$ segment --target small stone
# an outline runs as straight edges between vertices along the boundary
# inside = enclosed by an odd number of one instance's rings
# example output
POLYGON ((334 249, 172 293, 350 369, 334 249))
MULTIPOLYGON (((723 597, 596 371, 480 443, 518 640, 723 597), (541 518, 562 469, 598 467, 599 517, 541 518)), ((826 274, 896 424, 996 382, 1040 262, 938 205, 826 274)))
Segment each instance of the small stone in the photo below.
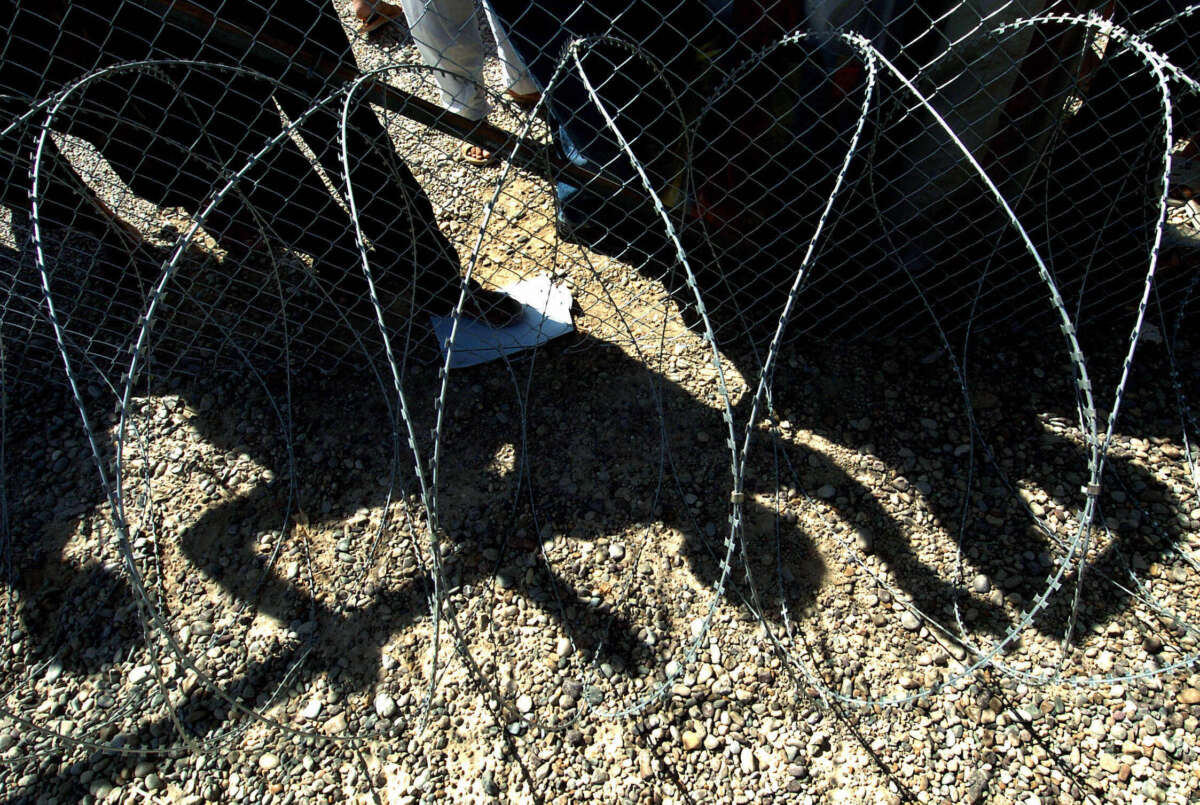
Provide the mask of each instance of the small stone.
POLYGON ((693 751, 699 748, 703 742, 703 736, 697 732, 691 731, 684 731, 681 736, 682 744, 686 751, 693 751))
POLYGON ((856 529, 855 536, 856 546, 864 553, 872 553, 874 543, 873 534, 870 530, 861 527, 856 529))
POLYGON ((1178 700, 1181 704, 1188 705, 1195 705, 1200 704, 1200 689, 1192 688, 1189 687, 1182 690, 1178 696, 1178 700))
POLYGON ((516 699, 516 706, 518 711, 523 714, 529 713, 533 708, 533 700, 529 695, 523 694, 516 699))
POLYGON ((1115 773, 1119 771, 1120 763, 1117 758, 1107 753, 1101 753, 1099 759, 1099 764, 1104 771, 1110 773, 1115 773))
POLYGON ((757 768, 757 761, 752 750, 747 747, 743 747, 740 753, 739 758, 741 770, 745 774, 753 773, 757 768))
POLYGON ((980 802, 986 789, 989 778, 988 773, 982 770, 976 770, 969 779, 965 798, 965 802, 969 805, 975 805, 980 802))
POLYGON ((5 752, 16 744, 16 737, 11 733, 2 733, 0 736, 0 752, 5 752))
POLYGON ((391 696, 384 692, 380 692, 374 699, 374 709, 379 717, 385 719, 389 719, 393 717, 397 711, 397 706, 395 701, 391 696))
POLYGON ((44 680, 51 683, 55 681, 61 676, 63 669, 62 663, 56 660, 49 664, 43 676, 44 680))
POLYGON ((481 786, 484 793, 488 796, 494 797, 498 795, 500 790, 494 779, 493 773, 489 770, 484 772, 481 778, 481 786))
POLYGON ((322 701, 318 698, 312 698, 299 714, 300 718, 307 720, 315 720, 320 714, 322 707, 322 701))
POLYGON ((323 728, 326 733, 332 735, 337 735, 345 732, 348 725, 344 714, 339 714, 326 721, 323 728))
POLYGON ((621 561, 625 555, 625 549, 623 545, 619 543, 611 543, 608 548, 608 553, 610 558, 615 561, 621 561))
POLYGON ((556 656, 563 658, 568 657, 573 653, 574 649, 570 639, 564 636, 560 636, 556 641, 555 652, 556 656))
POLYGON ((987 575, 983 574, 977 574, 973 580, 972 587, 975 592, 982 595, 989 593, 991 590, 991 582, 987 575))
POLYGON ((800 764, 793 764, 788 767, 788 772, 791 777, 802 780, 807 778, 809 774, 807 766, 800 764))
POLYGON ((1157 654, 1162 650, 1163 646, 1161 639, 1154 635, 1147 635, 1143 640, 1143 649, 1149 654, 1157 654))
POLYGON ((705 748, 710 751, 716 751, 723 745, 723 739, 719 736, 710 733, 705 736, 703 744, 705 748))
POLYGON ((152 792, 158 790, 162 787, 162 783, 157 774, 151 773, 144 778, 143 782, 147 790, 152 792))
POLYGON ((836 487, 830 484, 826 484, 817 489, 817 497, 824 499, 830 499, 836 496, 836 487))
POLYGON ((133 685, 137 685, 146 679, 150 674, 152 668, 148 665, 136 666, 131 670, 128 676, 128 682, 133 685))
POLYGON ((909 631, 918 631, 921 627, 920 621, 915 614, 906 610, 901 616, 900 621, 902 626, 909 631))
POLYGON ((261 769, 269 771, 278 767, 280 762, 278 756, 269 752, 261 754, 258 760, 258 764, 261 769))

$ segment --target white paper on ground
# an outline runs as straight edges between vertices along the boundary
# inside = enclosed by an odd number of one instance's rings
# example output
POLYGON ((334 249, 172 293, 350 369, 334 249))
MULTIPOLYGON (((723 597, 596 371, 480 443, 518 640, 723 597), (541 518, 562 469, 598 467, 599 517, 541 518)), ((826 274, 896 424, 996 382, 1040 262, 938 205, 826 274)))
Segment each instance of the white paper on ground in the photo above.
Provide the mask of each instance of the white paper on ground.
MULTIPOLYGON (((537 346, 573 330, 570 311, 571 297, 565 286, 552 284, 549 276, 544 275, 518 282, 501 290, 524 305, 522 318, 505 328, 496 329, 464 316, 459 321, 450 367, 459 368, 495 360, 506 354, 511 354, 537 346)), ((430 316, 431 324, 444 358, 452 325, 450 316, 430 316)))

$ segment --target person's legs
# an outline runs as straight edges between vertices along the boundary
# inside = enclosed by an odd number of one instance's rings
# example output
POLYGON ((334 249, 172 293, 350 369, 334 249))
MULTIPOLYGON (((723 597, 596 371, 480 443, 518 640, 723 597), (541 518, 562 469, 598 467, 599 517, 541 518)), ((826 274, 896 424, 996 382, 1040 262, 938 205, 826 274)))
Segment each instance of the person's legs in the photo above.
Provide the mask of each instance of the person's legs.
POLYGON ((443 104, 447 110, 473 120, 483 119, 489 110, 483 79, 483 49, 476 18, 474 0, 401 0, 412 36, 425 64, 438 70, 433 74, 442 92, 443 104))
MULTIPOLYGON (((414 307, 444 313, 458 300, 461 283, 458 253, 438 228, 432 204, 417 180, 397 155, 391 139, 369 106, 360 102, 351 109, 344 132, 347 152, 350 156, 349 181, 354 190, 355 205, 363 235, 373 248, 372 263, 382 268, 375 273, 377 288, 385 298, 381 301, 399 311, 404 297, 410 297, 414 307)), ((340 191, 346 183, 341 157, 341 106, 318 111, 309 117, 299 131, 340 191)), ((307 31, 305 45, 323 50, 347 67, 358 68, 340 22, 329 4, 317 0, 288 5, 294 20, 299 5, 320 16, 302 29, 307 31)), ((287 115, 295 120, 307 110, 312 98, 323 96, 332 87, 304 69, 293 68, 282 77, 283 85, 296 91, 278 91, 275 96, 287 115)), ((474 300, 467 313, 502 327, 521 313, 520 305, 508 298, 485 292, 473 285, 470 290, 474 300)))
POLYGON ((541 90, 513 45, 490 3, 485 1, 484 7, 487 18, 497 44, 499 59, 504 70, 506 89, 515 98, 530 98, 539 94, 541 90))

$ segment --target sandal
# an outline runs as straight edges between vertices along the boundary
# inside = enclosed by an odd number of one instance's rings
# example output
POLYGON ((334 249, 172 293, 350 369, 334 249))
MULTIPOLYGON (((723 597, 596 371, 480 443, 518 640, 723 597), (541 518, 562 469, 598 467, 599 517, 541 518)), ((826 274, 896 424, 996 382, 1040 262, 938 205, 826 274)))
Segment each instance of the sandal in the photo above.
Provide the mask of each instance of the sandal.
POLYGON ((382 0, 376 0, 373 11, 365 17, 357 17, 360 23, 358 33, 365 36, 375 31, 388 23, 403 18, 404 13, 401 7, 382 0))
POLYGON ((470 143, 463 142, 459 150, 459 155, 461 159, 469 164, 479 166, 488 166, 494 164, 498 161, 498 155, 480 146, 470 143), (474 151, 484 155, 480 156, 471 152, 474 151))
POLYGON ((541 98, 541 93, 536 91, 531 93, 518 93, 511 89, 507 89, 507 93, 514 102, 520 107, 528 111, 533 109, 541 98))

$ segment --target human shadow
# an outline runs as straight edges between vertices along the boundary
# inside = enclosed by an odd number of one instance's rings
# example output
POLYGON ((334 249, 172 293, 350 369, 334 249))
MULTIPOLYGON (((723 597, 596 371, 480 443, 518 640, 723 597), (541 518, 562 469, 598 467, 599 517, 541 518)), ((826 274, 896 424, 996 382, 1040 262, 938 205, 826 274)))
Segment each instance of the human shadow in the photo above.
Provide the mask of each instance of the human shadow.
MULTIPOLYGON (((557 345, 541 350, 527 379, 498 374, 496 366, 459 372, 451 383, 439 469, 438 517, 452 548, 446 571, 454 587, 485 584, 494 576, 533 572, 518 588, 541 605, 584 652, 595 651, 628 665, 648 654, 637 626, 608 601, 577 589, 572 578, 543 561, 512 565, 513 556, 537 553, 543 540, 564 537, 590 541, 659 523, 682 534, 683 553, 697 578, 708 586, 717 580, 723 540, 715 526, 726 521, 729 496, 728 451, 718 434, 724 423, 719 409, 696 400, 692 392, 610 346, 579 335, 569 349, 557 345), (597 394, 597 377, 604 377, 604 393, 597 394), (696 441, 696 434, 714 434, 710 440, 696 441)), ((327 662, 343 655, 336 636, 376 632, 376 650, 390 634, 425 616, 424 573, 415 572, 398 586, 376 586, 372 602, 352 613, 338 612, 271 569, 246 537, 285 523, 294 532, 295 509, 304 505, 309 533, 352 519, 356 511, 382 506, 390 487, 346 495, 359 479, 393 476, 398 486, 411 494, 416 486, 411 472, 379 445, 355 455, 365 466, 340 480, 306 485, 302 495, 310 504, 297 502, 295 483, 338 445, 361 442, 363 422, 378 428, 392 416, 380 402, 356 401, 352 419, 340 404, 333 415, 323 394, 309 400, 293 396, 294 433, 312 433, 295 448, 297 468, 276 467, 277 481, 208 510, 180 534, 179 545, 189 561, 240 601, 250 601, 279 621, 290 622, 307 611, 334 641, 327 662)), ((784 541, 796 587, 790 593, 803 606, 822 574, 821 562, 798 529, 787 528, 784 541)), ((764 565, 766 547, 754 536, 747 539, 748 552, 764 565)), ((378 656, 362 657, 361 677, 373 680, 378 656)), ((205 442, 221 442, 223 430, 198 423, 205 442)), ((426 432, 431 405, 417 419, 416 432, 426 432)), ((764 518, 752 502, 746 520, 756 524, 764 518)))
MULTIPOLYGON (((831 442, 874 457, 878 492, 893 497, 882 517, 857 505, 848 515, 877 533, 874 550, 896 570, 896 582, 922 610, 952 625, 954 601, 966 615, 968 628, 1003 635, 1013 624, 1000 603, 1026 608, 1046 589, 1055 558, 1076 535, 1088 477, 1088 452, 1083 441, 1071 433, 1077 419, 1073 371, 1059 348, 1025 334, 993 331, 974 340, 967 375, 971 409, 977 428, 973 434, 966 417, 963 387, 936 338, 809 350, 799 370, 783 369, 775 386, 776 407, 831 442), (993 595, 970 591, 971 575, 952 586, 953 561, 932 567, 937 556, 912 554, 913 534, 932 528, 946 533, 944 560, 960 549, 968 572, 988 575, 993 595), (920 497, 914 509, 926 511, 926 525, 913 522, 914 505, 895 501, 896 494, 920 497), (1018 487, 1033 499, 1034 512, 1023 503, 1018 487), (844 358, 848 349, 857 354, 850 372, 844 358)), ((1126 450, 1112 450, 1107 457, 1104 489, 1092 541, 1107 544, 1082 570, 1085 579, 1075 639, 1127 609, 1130 591, 1106 582, 1127 574, 1135 554, 1140 567, 1168 560, 1182 530, 1152 526, 1145 514, 1154 502, 1176 507, 1181 503, 1164 479, 1126 450)), ((1132 372, 1117 432, 1163 442, 1179 435, 1173 390, 1162 379, 1170 374, 1164 346, 1144 343, 1132 372)), ((1071 610, 1079 569, 1071 569, 1032 623, 1046 637, 1061 639, 1071 610)), ((1122 365, 1124 339, 1113 344, 1110 324, 1108 349, 1090 352, 1089 366, 1102 410, 1122 365)))
MULTIPOLYGON (((558 624, 586 656, 628 669, 654 656, 641 627, 614 599, 595 593, 575 567, 527 558, 560 537, 588 543, 660 524, 680 533, 679 553, 696 579, 710 588, 720 576, 730 487, 727 427, 711 384, 688 382, 689 371, 658 354, 633 356, 583 335, 540 349, 531 360, 453 372, 444 420, 438 508, 448 550, 443 560, 450 588, 478 590, 503 582, 558 624)), ((238 675, 192 692, 174 714, 193 736, 203 737, 235 718, 227 698, 256 709, 283 678, 304 681, 336 672, 345 691, 365 690, 377 681, 387 641, 428 617, 429 573, 407 554, 403 528, 381 530, 358 515, 418 489, 383 380, 348 372, 332 379, 278 378, 261 385, 264 395, 289 398, 288 419, 250 439, 236 426, 241 412, 268 404, 242 388, 200 409, 192 422, 202 443, 245 453, 274 477, 227 496, 178 531, 179 556, 236 602, 310 636, 246 663, 238 675), (317 563, 330 582, 316 590, 282 567, 293 555, 262 549, 273 540, 328 546, 339 537, 349 540, 337 562, 317 563), (360 573, 389 549, 382 576, 360 573), (377 438, 388 427, 401 437, 394 441, 377 438)), ((747 475, 744 542, 759 599, 744 585, 738 550, 727 593, 735 603, 751 602, 769 617, 784 604, 796 611, 811 605, 826 570, 807 526, 765 504, 784 485, 810 491, 826 484, 834 490, 826 502, 837 519, 873 532, 872 551, 888 563, 897 584, 923 612, 948 625, 954 602, 964 603, 970 630, 1002 637, 1014 625, 1008 610, 986 597, 968 594, 915 543, 917 506, 899 504, 888 495, 906 489, 919 496, 934 526, 953 531, 968 505, 972 522, 990 522, 960 545, 966 559, 1028 604, 1045 576, 1048 544, 999 477, 977 467, 970 500, 953 482, 966 474, 968 457, 957 449, 969 439, 959 384, 940 356, 928 361, 931 340, 784 352, 773 387, 776 415, 866 459, 879 484, 846 467, 845 457, 765 431, 757 432, 747 475)), ((1045 480, 1044 466, 1073 468, 1044 483, 1046 508, 1071 512, 1086 457, 1076 441, 1046 428, 1046 411, 1068 422, 1074 400, 1070 383, 1053 374, 1043 346, 996 339, 984 341, 968 389, 982 431, 1008 478, 1045 480), (1035 388, 1013 383, 1014 371, 1040 369, 1050 379, 1035 388)), ((1152 359, 1136 378, 1131 426, 1139 433, 1173 433, 1158 386, 1149 385, 1161 368, 1152 359)), ((1087 572, 1107 572, 1126 550, 1162 557, 1171 543, 1145 540, 1140 529, 1124 530, 1087 572)), ((414 369, 408 378, 418 435, 433 427, 435 376, 414 369)), ((1124 456, 1113 456, 1110 466, 1135 489, 1171 500, 1160 480, 1124 456)), ((1088 586, 1083 626, 1104 622, 1123 610, 1122 597, 1088 586)), ((1071 586, 1069 578, 1035 626, 1060 637, 1071 586)), ((759 367, 752 350, 733 356, 749 382, 759 367)), ((741 394, 732 410, 740 437, 750 399, 741 394)), ((127 744, 161 739, 149 726, 123 738, 127 744)))
MULTIPOLYGON (((105 501, 90 443, 80 425, 79 409, 65 384, 43 383, 46 369, 62 362, 47 321, 29 250, 0 249, 0 275, 5 277, 4 317, 0 325, 0 385, 3 428, 0 462, 4 579, 19 605, 14 609, 22 625, 18 633, 27 652, 18 662, 57 662, 63 671, 87 673, 117 661, 141 641, 140 623, 133 609, 132 591, 113 564, 104 562, 96 551, 79 551, 77 541, 95 537, 89 521, 103 520, 108 512, 98 509, 105 501), (79 608, 79 600, 88 600, 91 606, 79 608)), ((102 387, 101 378, 85 364, 76 375, 84 408, 97 424, 111 420, 112 400, 102 387)), ((111 261, 118 252, 102 243, 75 241, 47 251, 111 261)), ((109 318, 136 319, 134 308, 107 294, 110 289, 101 284, 89 290, 106 296, 109 318)), ((66 322, 68 341, 79 333, 70 329, 74 312, 83 320, 90 302, 77 300, 58 312, 66 322)), ((107 466, 113 453, 102 437, 96 442, 107 466)), ((90 345, 100 363, 103 359, 103 338, 95 338, 90 345)))
MULTIPOLYGON (((544 539, 565 537, 592 545, 598 537, 623 533, 629 555, 604 572, 617 580, 633 560, 635 536, 660 524, 678 533, 683 557, 701 584, 711 587, 720 575, 723 539, 705 525, 725 522, 729 504, 728 451, 718 434, 724 426, 720 409, 695 399, 693 392, 609 345, 581 336, 543 349, 532 363, 512 367, 518 376, 531 367, 527 388, 493 366, 454 372, 446 421, 438 508, 449 549, 441 559, 451 588, 482 589, 502 582, 552 619, 585 656, 620 668, 656 667, 654 649, 619 595, 578 587, 581 577, 571 566, 523 559, 538 552, 544 539), (493 459, 520 444, 523 425, 531 435, 519 452, 527 472, 493 459), (645 491, 663 477, 686 490, 645 491)), ((203 444, 242 451, 275 476, 181 521, 176 544, 187 573, 219 586, 230 600, 310 637, 260 658, 249 658, 234 679, 215 679, 193 691, 174 714, 195 738, 228 724, 232 698, 255 708, 285 677, 302 685, 326 674, 336 675, 344 693, 369 689, 379 678, 383 648, 392 637, 428 617, 429 571, 408 555, 409 537, 402 523, 393 524, 383 536, 355 518, 364 509, 383 509, 389 500, 408 500, 417 487, 412 473, 381 433, 398 424, 375 378, 350 372, 325 383, 292 378, 288 424, 252 438, 236 426, 236 414, 219 400, 204 407, 191 422, 203 444), (313 552, 317 589, 285 568, 302 542, 313 552), (326 561, 339 536, 359 556, 326 561), (286 542, 276 562, 262 542, 286 542), (342 469, 341 455, 353 455, 352 468, 342 469), (380 573, 357 573, 373 562, 380 573)), ((764 539, 770 514, 751 501, 747 506, 747 553, 756 568, 773 567, 782 555, 791 585, 785 590, 764 590, 763 612, 779 612, 781 596, 793 607, 807 607, 824 573, 823 562, 802 530, 786 524, 776 541, 764 539)), ((416 432, 429 432, 436 375, 417 372, 407 378, 427 399, 416 405, 416 432)), ((156 740, 157 724, 122 738, 127 746, 156 740)), ((241 389, 238 411, 264 408, 264 400, 241 389)), ((741 571, 736 556, 728 591, 737 601, 741 571)))

